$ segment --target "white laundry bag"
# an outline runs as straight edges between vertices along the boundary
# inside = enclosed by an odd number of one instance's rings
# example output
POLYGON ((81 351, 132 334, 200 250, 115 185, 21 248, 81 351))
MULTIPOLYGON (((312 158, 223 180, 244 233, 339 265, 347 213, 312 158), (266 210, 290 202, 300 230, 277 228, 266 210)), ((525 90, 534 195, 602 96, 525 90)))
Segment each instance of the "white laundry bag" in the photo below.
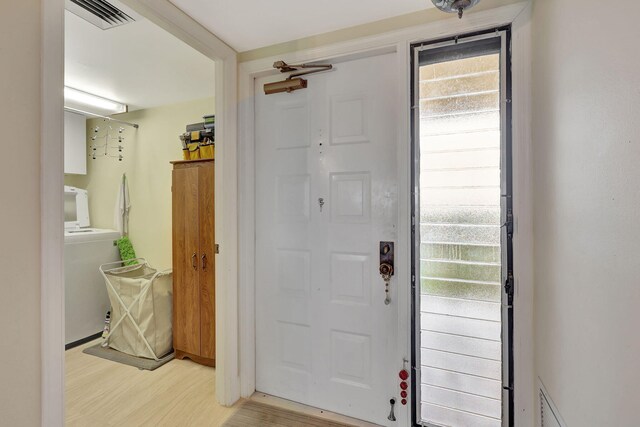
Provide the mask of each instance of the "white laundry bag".
POLYGON ((134 356, 158 360, 172 350, 172 271, 159 272, 142 260, 140 264, 105 270, 100 266, 105 280, 111 304, 111 330, 106 339, 109 347, 134 356))

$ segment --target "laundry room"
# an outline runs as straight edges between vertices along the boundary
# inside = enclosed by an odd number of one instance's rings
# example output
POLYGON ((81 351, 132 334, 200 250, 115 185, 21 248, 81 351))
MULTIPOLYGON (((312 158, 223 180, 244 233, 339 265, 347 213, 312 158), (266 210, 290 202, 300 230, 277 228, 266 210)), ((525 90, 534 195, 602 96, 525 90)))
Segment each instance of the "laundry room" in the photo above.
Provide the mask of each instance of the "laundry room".
MULTIPOLYGON (((174 301, 174 277, 180 274, 181 266, 176 268, 173 247, 184 243, 187 224, 207 223, 210 230, 208 241, 200 245, 197 263, 211 290, 207 295, 214 296, 213 201, 213 171, 215 136, 215 62, 119 1, 91 2, 66 0, 65 10, 65 49, 64 118, 65 122, 64 183, 65 232, 64 245, 65 288, 66 411, 67 424, 87 425, 88 420, 100 424, 102 417, 126 416, 140 407, 136 387, 153 390, 156 382, 193 378, 188 387, 213 385, 215 360, 214 310, 210 300, 203 302, 211 312, 201 327, 210 331, 202 348, 173 342, 180 337, 187 341, 193 325, 174 321, 176 316, 186 312, 184 300, 174 301), (101 406, 99 386, 106 378, 127 380, 132 391, 119 396, 113 414, 101 406), (194 187, 205 200, 202 210, 176 212, 177 205, 188 204, 194 187), (191 169, 201 174, 200 181, 194 185, 189 179, 191 169)), ((213 387, 203 395, 213 405, 213 387)))

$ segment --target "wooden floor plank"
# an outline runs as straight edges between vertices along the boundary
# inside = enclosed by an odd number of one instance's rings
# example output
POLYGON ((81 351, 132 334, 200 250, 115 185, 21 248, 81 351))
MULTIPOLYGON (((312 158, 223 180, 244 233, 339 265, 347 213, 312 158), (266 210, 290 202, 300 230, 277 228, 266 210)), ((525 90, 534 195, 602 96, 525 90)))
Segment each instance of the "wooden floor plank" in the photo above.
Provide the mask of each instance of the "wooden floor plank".
POLYGON ((230 417, 223 425, 223 427, 297 427, 301 426, 314 427, 345 427, 353 425, 323 419, 292 411, 253 401, 245 401, 235 414, 230 417))
POLYGON ((297 427, 301 426, 320 427, 368 426, 372 424, 354 421, 342 422, 346 417, 261 394, 256 394, 251 400, 241 401, 229 409, 217 404, 215 397, 215 369, 195 363, 189 360, 173 360, 154 371, 147 371, 82 353, 85 347, 93 345, 98 341, 93 341, 82 346, 66 351, 65 406, 67 427, 136 427, 140 426, 215 427, 297 427))
POLYGON ((82 349, 92 343, 66 351, 66 378, 65 393, 66 425, 70 427, 155 426, 220 426, 236 411, 239 404, 232 408, 227 408, 215 403, 215 369, 194 363, 189 360, 174 360, 154 371, 143 371, 136 368, 82 353, 82 349))

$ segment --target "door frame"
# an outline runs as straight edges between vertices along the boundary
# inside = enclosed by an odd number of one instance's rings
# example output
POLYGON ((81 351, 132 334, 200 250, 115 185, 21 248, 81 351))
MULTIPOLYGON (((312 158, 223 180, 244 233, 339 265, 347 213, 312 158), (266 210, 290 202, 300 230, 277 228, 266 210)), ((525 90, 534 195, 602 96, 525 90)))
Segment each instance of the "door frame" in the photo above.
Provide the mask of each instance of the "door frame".
MULTIPOLYGON (((41 247, 40 251, 41 339, 41 385, 39 398, 41 403, 41 422, 43 426, 62 427, 64 423, 64 338, 63 197, 62 190, 64 173, 63 156, 63 109, 64 61, 64 0, 41 0, 41 55, 40 184, 41 247)), ((218 138, 225 143, 217 147, 216 192, 220 194, 216 208, 216 240, 221 249, 217 256, 216 281, 216 399, 220 404, 230 406, 239 399, 238 349, 237 284, 238 273, 237 204, 237 52, 167 0, 121 0, 129 7, 216 62, 215 83, 215 100, 218 138)))
MULTIPOLYGON (((256 364, 255 325, 255 115, 254 105, 256 78, 276 73, 272 65, 277 59, 292 63, 323 61, 336 62, 384 53, 396 52, 399 87, 398 148, 399 193, 398 256, 398 271, 411 272, 410 195, 411 191, 410 84, 410 46, 414 43, 432 39, 443 38, 511 25, 512 29, 512 104, 514 193, 520 195, 514 201, 514 263, 519 266, 515 278, 514 360, 515 382, 514 392, 515 426, 533 427, 535 408, 535 390, 533 348, 533 323, 532 208, 530 104, 531 100, 531 31, 530 27, 531 5, 528 0, 492 9, 469 14, 465 19, 448 18, 418 26, 335 44, 248 61, 239 65, 238 88, 238 127, 239 257, 243 262, 239 273, 239 356, 240 392, 242 397, 249 397, 255 392, 256 364)), ((407 274, 405 295, 399 295, 400 312, 398 330, 405 332, 398 338, 403 345, 399 350, 399 370, 402 366, 402 355, 411 356, 410 307, 409 279, 407 274)), ((398 425, 410 426, 411 421, 410 406, 397 407, 398 425)), ((399 276, 396 283, 403 283, 399 276)))

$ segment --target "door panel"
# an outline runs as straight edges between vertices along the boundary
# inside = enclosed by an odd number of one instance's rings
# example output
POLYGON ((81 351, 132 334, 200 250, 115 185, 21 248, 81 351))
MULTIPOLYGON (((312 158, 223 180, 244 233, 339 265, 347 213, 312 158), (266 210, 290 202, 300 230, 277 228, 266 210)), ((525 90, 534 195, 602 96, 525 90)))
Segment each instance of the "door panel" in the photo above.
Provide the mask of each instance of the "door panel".
POLYGON ((395 241, 398 217, 396 150, 397 128, 395 53, 339 63, 334 71, 310 76, 308 90, 265 96, 261 87, 268 79, 256 80, 256 189, 256 249, 257 273, 256 288, 257 390, 383 425, 388 424, 389 398, 397 394, 397 374, 392 367, 402 362, 396 359, 396 328, 398 324, 395 283, 391 286, 392 304, 384 305, 385 286, 378 272, 379 241, 395 241))
POLYGON ((214 222, 214 162, 208 162, 198 166, 199 194, 199 261, 200 311, 201 349, 200 356, 211 359, 215 359, 215 249, 214 222))
POLYGON ((174 280, 174 323, 182 327, 174 329, 174 346, 179 350, 194 354, 200 354, 200 301, 198 285, 199 281, 198 255, 199 251, 198 190, 198 168, 176 168, 173 172, 173 182, 172 186, 173 198, 173 250, 174 280))

